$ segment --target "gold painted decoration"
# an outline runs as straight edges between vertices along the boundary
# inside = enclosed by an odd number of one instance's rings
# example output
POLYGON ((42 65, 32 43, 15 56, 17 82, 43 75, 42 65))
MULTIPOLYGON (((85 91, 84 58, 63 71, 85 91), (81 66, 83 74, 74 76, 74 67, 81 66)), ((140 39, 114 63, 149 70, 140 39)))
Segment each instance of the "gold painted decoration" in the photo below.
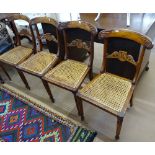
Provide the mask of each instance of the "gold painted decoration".
MULTIPOLYGON (((78 39, 73 40, 71 43, 68 43, 68 45, 69 47, 77 47, 77 48, 82 48, 85 49, 85 50, 90 51, 92 49, 87 45, 88 43, 84 42, 82 40, 78 39)), ((90 43, 89 43, 90 44, 90 43)))
POLYGON ((54 35, 50 34, 51 33, 48 33, 44 34, 42 37, 41 35, 41 39, 45 39, 49 41, 54 41, 55 43, 59 43, 58 42, 54 35))
POLYGON ((106 57, 109 58, 115 58, 121 61, 126 61, 134 65, 138 65, 137 64, 132 55, 128 55, 126 51, 118 51, 120 52, 116 51, 111 54, 106 57))

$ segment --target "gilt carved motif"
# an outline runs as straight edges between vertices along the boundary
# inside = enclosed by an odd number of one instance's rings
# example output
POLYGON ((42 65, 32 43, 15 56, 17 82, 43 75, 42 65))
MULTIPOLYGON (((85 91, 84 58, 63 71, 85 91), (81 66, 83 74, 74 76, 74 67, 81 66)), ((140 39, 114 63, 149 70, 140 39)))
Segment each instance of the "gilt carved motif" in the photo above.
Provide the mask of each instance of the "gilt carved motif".
POLYGON ((49 41, 54 41, 52 42, 58 43, 58 42, 54 35, 50 34, 51 33, 48 33, 44 34, 42 37, 41 35, 41 39, 45 39, 49 41))
POLYGON ((111 54, 106 57, 109 58, 113 58, 117 59, 121 61, 126 61, 134 65, 136 65, 137 64, 132 55, 128 55, 126 51, 118 51, 120 52, 116 51, 111 54))
MULTIPOLYGON (((88 43, 84 42, 83 41, 79 39, 77 39, 73 40, 70 44, 69 42, 68 44, 69 47, 73 47, 82 48, 88 51, 90 51, 91 48, 90 47, 88 44, 88 43)), ((91 43, 89 43, 89 44, 90 44, 91 43)))

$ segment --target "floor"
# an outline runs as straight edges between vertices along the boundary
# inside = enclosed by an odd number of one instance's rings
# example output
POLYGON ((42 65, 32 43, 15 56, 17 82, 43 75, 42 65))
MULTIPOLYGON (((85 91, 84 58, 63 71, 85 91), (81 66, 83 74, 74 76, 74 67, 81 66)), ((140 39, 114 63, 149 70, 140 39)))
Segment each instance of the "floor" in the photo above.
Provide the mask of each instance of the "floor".
POLYGON ((97 14, 95 13, 80 13, 80 17, 82 21, 83 20, 89 22, 93 24, 97 27, 100 28, 105 29, 122 28, 126 28, 134 30, 142 33, 146 33, 149 28, 151 25, 155 20, 155 13, 131 13, 130 18, 130 27, 127 27, 127 13, 102 13, 100 17, 97 21, 94 20, 97 14))
MULTIPOLYGON (((124 120, 120 136, 120 141, 127 141, 125 142, 134 141, 155 141, 155 133, 154 135, 155 127, 155 94, 154 96, 155 88, 155 80, 154 82, 155 76, 155 49, 153 49, 150 59, 150 70, 147 72, 145 72, 140 80, 138 85, 135 91, 133 102, 134 102, 134 106, 128 109, 124 120)), ((7 68, 12 78, 12 82, 8 81, 7 80, 7 84, 14 87, 19 90, 26 93, 28 95, 37 99, 41 101, 41 104, 46 105, 50 109, 54 109, 60 112, 65 115, 66 115, 80 123, 80 119, 77 115, 77 112, 73 96, 70 92, 67 91, 52 85, 50 85, 52 91, 56 102, 52 104, 42 84, 41 80, 31 75, 25 74, 31 88, 31 91, 27 90, 24 86, 21 80, 15 70, 10 68, 7 68)), ((82 124, 87 127, 91 129, 95 130, 99 133, 95 139, 96 142, 103 141, 114 141, 116 122, 116 118, 109 114, 85 102, 84 105, 85 120, 82 124)), ((94 72, 99 73, 101 65, 102 51, 103 45, 95 43, 95 49, 94 72)))

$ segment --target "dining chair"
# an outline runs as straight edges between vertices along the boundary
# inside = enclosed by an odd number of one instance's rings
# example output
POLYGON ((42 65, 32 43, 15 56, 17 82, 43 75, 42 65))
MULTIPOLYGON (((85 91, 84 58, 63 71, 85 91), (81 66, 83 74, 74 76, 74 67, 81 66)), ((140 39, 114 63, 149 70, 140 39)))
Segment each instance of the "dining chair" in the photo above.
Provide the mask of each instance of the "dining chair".
POLYGON ((121 129, 123 120, 124 117, 129 104, 129 102, 132 107, 132 100, 133 92, 138 80, 142 62, 146 49, 152 49, 153 45, 150 39, 146 36, 137 32, 131 30, 123 29, 116 30, 102 31, 99 33, 99 37, 104 39, 103 60, 101 71, 99 75, 98 75, 91 81, 78 91, 76 100, 79 107, 79 113, 81 117, 81 120, 84 120, 84 116, 83 107, 82 101, 87 101, 83 103, 85 104, 87 102, 117 117, 117 125, 115 139, 119 139, 121 129), (131 80, 129 75, 134 75, 131 80), (112 64, 115 69, 111 69, 112 64), (130 70, 126 69, 130 66, 130 70), (129 73, 133 72, 134 74, 129 73))
MULTIPOLYGON (((30 20, 30 27, 32 32, 32 37, 34 41, 35 54, 33 55, 28 59, 19 65, 18 66, 17 68, 22 72, 24 72, 35 76, 41 78, 50 68, 54 67, 59 60, 58 56, 59 54, 59 47, 58 28, 58 22, 51 18, 47 17, 37 17, 30 20), (50 43, 51 45, 51 49, 49 50, 45 49, 44 46, 50 43), (54 49, 52 49, 52 44, 54 47, 54 49)), ((51 98, 52 100, 54 99, 52 98, 51 98)))
POLYGON ((81 84, 84 80, 87 75, 89 75, 89 78, 92 79, 92 72, 94 53, 94 39, 97 32, 97 28, 92 25, 86 22, 82 21, 69 21, 71 22, 62 23, 60 26, 63 32, 64 39, 65 45, 65 58, 62 62, 52 69, 45 74, 42 79, 43 79, 44 83, 46 83, 46 87, 45 87, 47 91, 49 96, 53 96, 50 89, 48 83, 52 84, 67 90, 73 93, 75 100, 75 96, 77 91, 81 84), (76 60, 70 59, 70 55, 71 51, 76 52, 83 51, 88 53, 88 63, 82 62, 76 60))
MULTIPOLYGON (((17 15, 14 15, 3 20, 10 23, 13 33, 14 31, 15 37, 15 44, 16 46, 12 49, 8 51, 1 55, 0 56, 0 64, 4 71, 5 71, 5 66, 6 64, 14 68, 16 68, 18 64, 22 63, 25 60, 33 54, 34 50, 35 49, 27 47, 23 45, 22 46, 21 39, 19 33, 19 29, 17 27, 15 22, 20 20, 26 22, 29 26, 29 22, 30 20, 27 16, 19 14, 15 14, 17 15)), ((19 75, 24 82, 27 89, 30 89, 26 81, 26 80, 21 72, 17 70, 19 74, 19 75)), ((8 73, 6 72, 8 74, 10 81, 11 79, 8 73)))

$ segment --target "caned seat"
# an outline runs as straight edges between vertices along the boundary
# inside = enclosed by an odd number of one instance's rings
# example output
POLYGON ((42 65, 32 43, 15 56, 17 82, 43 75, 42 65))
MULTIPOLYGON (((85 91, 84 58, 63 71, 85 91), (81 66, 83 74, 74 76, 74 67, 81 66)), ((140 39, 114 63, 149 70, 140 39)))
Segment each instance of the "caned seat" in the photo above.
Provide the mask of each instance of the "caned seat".
POLYGON ((83 98, 87 97, 85 98, 92 100, 93 103, 98 106, 102 108, 106 108, 107 110, 111 109, 117 112, 121 112, 123 107, 126 102, 126 99, 129 93, 132 86, 131 81, 127 79, 116 76, 108 73, 105 73, 98 75, 96 78, 86 85, 80 90, 79 91, 80 96, 83 98))
POLYGON ((65 86, 63 87, 70 87, 74 89, 77 89, 82 81, 84 76, 88 73, 89 70, 87 65, 83 63, 77 61, 71 60, 67 60, 65 61, 64 61, 58 65, 53 69, 51 70, 43 77, 46 81, 51 82, 57 84, 61 84, 65 86))
POLYGON ((6 63, 10 64, 11 65, 17 65, 21 63, 29 57, 32 53, 32 49, 21 46, 18 46, 14 48, 0 56, 0 61, 6 63))
POLYGON ((37 74, 41 76, 44 73, 54 64, 57 59, 57 56, 56 55, 46 51, 42 51, 40 52, 39 52, 36 54, 32 56, 28 59, 18 66, 18 68, 23 70, 26 71, 37 74))

